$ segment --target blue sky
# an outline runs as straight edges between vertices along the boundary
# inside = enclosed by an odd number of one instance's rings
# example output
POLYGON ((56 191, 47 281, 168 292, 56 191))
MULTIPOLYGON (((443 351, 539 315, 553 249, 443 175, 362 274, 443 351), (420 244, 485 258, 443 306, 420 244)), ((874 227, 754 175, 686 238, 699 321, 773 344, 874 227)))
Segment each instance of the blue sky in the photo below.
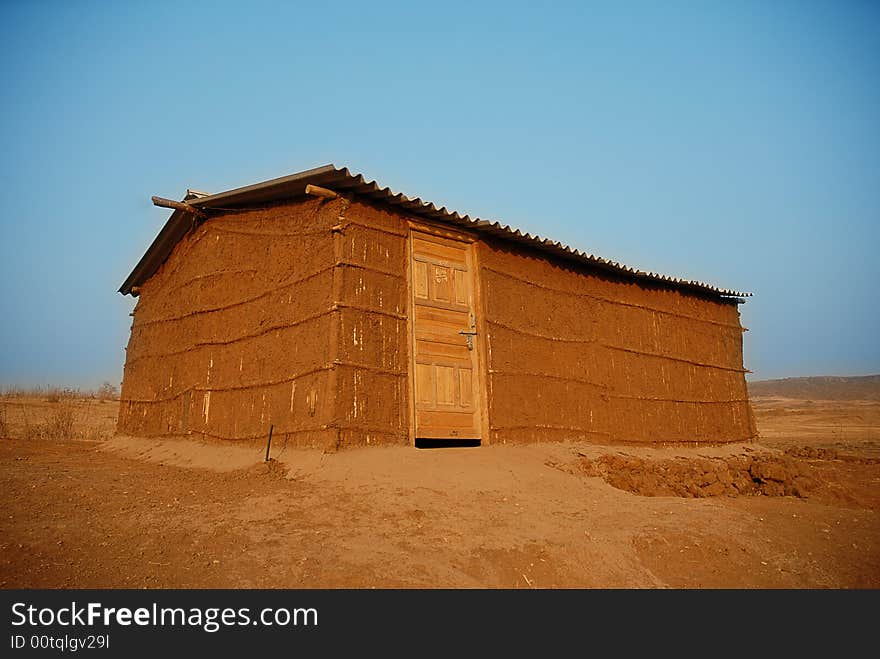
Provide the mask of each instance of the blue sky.
POLYGON ((865 2, 737 2, 416 3, 102 2, 3 2, 0 6, 0 172, 5 188, 0 224, 0 384, 88 386, 120 381, 133 301, 115 291, 168 216, 149 202, 150 194, 177 198, 189 187, 215 192, 331 162, 349 166, 400 191, 488 219, 497 219, 634 266, 757 293, 742 309, 747 366, 757 377, 880 373, 880 258, 880 4, 865 2))

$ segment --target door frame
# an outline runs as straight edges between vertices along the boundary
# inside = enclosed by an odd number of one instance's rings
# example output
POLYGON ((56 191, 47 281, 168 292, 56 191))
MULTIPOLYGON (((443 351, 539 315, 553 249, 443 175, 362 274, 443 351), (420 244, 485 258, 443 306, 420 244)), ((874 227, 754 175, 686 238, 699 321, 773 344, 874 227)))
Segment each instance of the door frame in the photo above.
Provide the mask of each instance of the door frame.
POLYGON ((406 268, 407 288, 407 327, 409 422, 409 444, 414 447, 416 442, 415 358, 414 321, 415 306, 413 276, 413 234, 419 232, 461 242, 466 244, 466 254, 471 271, 473 296, 473 311, 476 318, 476 342, 477 358, 475 367, 479 402, 478 408, 481 446, 491 444, 488 404, 488 361, 483 289, 477 252, 478 238, 469 232, 454 229, 427 221, 409 219, 407 223, 407 261, 406 268))

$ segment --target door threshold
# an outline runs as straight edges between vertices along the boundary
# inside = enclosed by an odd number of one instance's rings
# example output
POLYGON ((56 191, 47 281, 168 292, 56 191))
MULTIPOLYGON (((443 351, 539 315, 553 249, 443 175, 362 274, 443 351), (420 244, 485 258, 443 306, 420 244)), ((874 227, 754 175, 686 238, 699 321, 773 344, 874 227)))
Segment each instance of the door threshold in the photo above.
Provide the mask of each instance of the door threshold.
POLYGON ((481 447, 481 439, 457 439, 453 438, 447 439, 423 438, 417 438, 415 441, 415 447, 419 449, 465 448, 481 447))

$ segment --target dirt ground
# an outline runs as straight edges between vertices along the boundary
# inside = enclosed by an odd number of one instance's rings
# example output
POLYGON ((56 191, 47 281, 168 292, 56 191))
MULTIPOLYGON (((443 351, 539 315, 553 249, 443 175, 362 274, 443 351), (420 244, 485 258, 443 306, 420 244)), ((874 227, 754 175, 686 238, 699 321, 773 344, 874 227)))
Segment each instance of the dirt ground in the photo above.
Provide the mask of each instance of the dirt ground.
POLYGON ((264 447, 168 439, 159 441, 112 435, 117 406, 113 401, 0 398, 0 501, 0 587, 263 588, 355 587, 456 588, 684 587, 689 588, 878 588, 880 579, 880 400, 823 401, 762 396, 753 400, 762 437, 759 443, 699 448, 605 447, 575 442, 445 449, 369 448, 327 454, 273 446, 271 463, 262 463, 264 447))

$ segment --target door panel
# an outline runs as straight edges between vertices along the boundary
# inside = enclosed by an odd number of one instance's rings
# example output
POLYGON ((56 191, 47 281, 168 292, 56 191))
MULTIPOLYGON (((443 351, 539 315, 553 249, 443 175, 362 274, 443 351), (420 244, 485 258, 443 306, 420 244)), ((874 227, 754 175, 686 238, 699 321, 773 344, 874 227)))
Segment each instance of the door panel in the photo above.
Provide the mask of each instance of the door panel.
POLYGON ((474 270, 470 244, 426 233, 413 229, 411 235, 411 271, 413 351, 414 376, 415 437, 423 438, 479 439, 481 426, 477 371, 478 367, 478 342, 462 332, 475 332, 476 323, 474 301, 474 270))

